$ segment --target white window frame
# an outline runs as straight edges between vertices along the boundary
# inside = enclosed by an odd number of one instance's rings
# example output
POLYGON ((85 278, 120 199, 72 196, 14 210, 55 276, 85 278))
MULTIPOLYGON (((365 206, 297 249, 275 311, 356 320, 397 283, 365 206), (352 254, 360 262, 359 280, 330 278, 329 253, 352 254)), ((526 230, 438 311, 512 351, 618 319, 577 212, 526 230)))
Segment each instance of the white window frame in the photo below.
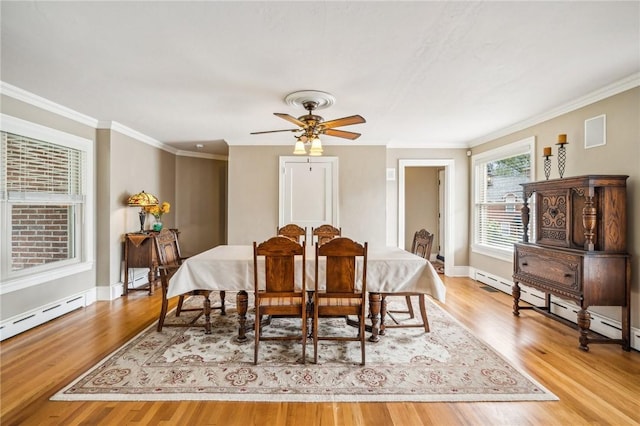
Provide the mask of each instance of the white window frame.
POLYGON ((34 139, 69 147, 82 151, 86 159, 82 173, 82 188, 84 199, 77 231, 81 234, 77 242, 77 255, 74 260, 57 262, 26 270, 14 275, 9 274, 10 266, 10 247, 11 239, 3 237, 11 234, 10 204, 5 196, 0 196, 0 249, 0 266, 3 272, 0 278, 0 295, 37 285, 92 269, 94 264, 94 201, 93 197, 95 181, 93 141, 88 139, 50 128, 4 114, 0 114, 0 130, 6 132, 34 139))
POLYGON ((473 252, 484 255, 507 261, 513 261, 513 248, 506 249, 478 243, 477 240, 478 216, 478 206, 477 201, 480 197, 480 189, 478 186, 482 181, 478 178, 479 166, 487 162, 494 161, 518 155, 529 153, 531 158, 531 180, 535 181, 535 137, 532 136, 476 155, 471 156, 472 196, 472 210, 471 214, 472 220, 472 241, 471 248, 473 252))

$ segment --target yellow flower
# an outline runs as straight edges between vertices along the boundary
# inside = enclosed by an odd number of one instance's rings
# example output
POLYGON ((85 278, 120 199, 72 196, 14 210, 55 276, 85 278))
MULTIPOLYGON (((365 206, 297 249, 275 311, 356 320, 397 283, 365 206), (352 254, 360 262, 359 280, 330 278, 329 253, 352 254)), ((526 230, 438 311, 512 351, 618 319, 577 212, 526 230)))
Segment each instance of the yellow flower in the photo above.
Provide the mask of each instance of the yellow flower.
POLYGON ((146 211, 151 214, 157 219, 161 218, 163 214, 171 212, 170 211, 170 203, 169 203, 165 201, 159 205, 150 206, 145 208, 146 211))

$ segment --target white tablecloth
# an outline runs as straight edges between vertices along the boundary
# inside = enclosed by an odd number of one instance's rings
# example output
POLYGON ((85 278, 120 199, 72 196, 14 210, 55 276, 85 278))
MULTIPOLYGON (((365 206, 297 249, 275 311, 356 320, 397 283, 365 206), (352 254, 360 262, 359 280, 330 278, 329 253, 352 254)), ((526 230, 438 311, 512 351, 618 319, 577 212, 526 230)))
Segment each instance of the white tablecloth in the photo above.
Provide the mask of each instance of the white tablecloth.
MULTIPOLYGON (((253 247, 248 245, 222 245, 201 253, 186 260, 170 280, 168 297, 173 297, 194 290, 206 290, 245 291, 250 292, 254 291, 253 261, 253 247)), ((440 301, 445 302, 446 288, 431 263, 420 257, 396 247, 381 247, 369 246, 367 268, 367 291, 377 293, 392 293, 411 292, 427 294, 440 301)), ((315 273, 315 247, 310 245, 306 247, 306 276, 305 285, 308 290, 314 289, 315 273)), ((296 279, 301 287, 301 274, 296 279)))

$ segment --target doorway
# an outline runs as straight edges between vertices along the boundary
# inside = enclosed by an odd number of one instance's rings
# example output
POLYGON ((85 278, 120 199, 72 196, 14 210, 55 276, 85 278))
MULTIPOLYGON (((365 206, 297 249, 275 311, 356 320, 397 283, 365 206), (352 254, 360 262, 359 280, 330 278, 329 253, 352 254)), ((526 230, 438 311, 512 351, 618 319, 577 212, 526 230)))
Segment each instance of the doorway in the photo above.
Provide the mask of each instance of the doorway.
POLYGON ((404 249, 405 245, 405 218, 406 210, 405 187, 405 180, 406 168, 411 167, 432 167, 443 168, 443 172, 440 176, 444 176, 444 182, 440 182, 443 196, 440 197, 441 211, 440 218, 442 230, 440 236, 441 246, 444 247, 443 253, 439 253, 440 255, 444 254, 445 272, 448 275, 452 273, 454 266, 453 234, 454 236, 453 223, 454 221, 450 219, 454 211, 453 206, 453 191, 454 159, 410 159, 404 160, 400 159, 399 163, 398 196, 398 246, 404 249))

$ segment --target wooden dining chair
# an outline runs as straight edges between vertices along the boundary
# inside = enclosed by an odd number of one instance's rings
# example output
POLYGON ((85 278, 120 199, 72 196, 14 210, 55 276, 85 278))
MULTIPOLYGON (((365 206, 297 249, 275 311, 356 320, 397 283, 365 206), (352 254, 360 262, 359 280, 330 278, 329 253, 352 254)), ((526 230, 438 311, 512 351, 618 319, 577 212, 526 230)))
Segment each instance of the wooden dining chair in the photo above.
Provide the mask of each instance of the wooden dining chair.
POLYGON ((225 312, 225 295, 224 290, 220 292, 221 305, 214 307, 211 306, 209 296, 211 292, 207 290, 194 290, 188 293, 179 296, 178 304, 176 310, 176 317, 179 317, 182 312, 194 311, 198 313, 189 323, 171 323, 165 324, 168 307, 168 300, 167 296, 169 283, 170 279, 180 266, 185 258, 181 256, 177 236, 173 230, 165 229, 154 235, 154 240, 158 264, 158 274, 160 279, 162 290, 162 298, 161 309, 157 329, 160 332, 164 326, 183 327, 192 327, 203 314, 205 315, 205 333, 211 334, 210 319, 210 314, 212 309, 219 309, 224 316, 225 312), (183 308, 185 296, 204 296, 203 308, 183 308))
POLYGON ((324 224, 316 228, 312 228, 312 238, 314 238, 317 243, 321 245, 334 238, 341 236, 341 229, 333 226, 329 224, 324 224))
MULTIPOLYGON (((383 317, 381 324, 381 331, 383 332, 385 328, 398 328, 423 327, 426 333, 430 331, 426 310, 425 295, 421 293, 404 292, 406 293, 382 293, 382 312, 385 312, 392 320, 394 324, 386 324, 383 317), (412 322, 410 323, 404 322, 392 314, 408 314, 408 317, 404 321, 415 318, 411 297, 417 295, 420 312, 422 322, 418 323, 412 322), (403 310, 386 310, 388 296, 404 296, 407 308, 403 310)), ((433 244, 434 234, 430 233, 423 228, 414 234, 411 250, 412 253, 422 257, 429 261, 433 244)))
POLYGON ((259 244, 253 243, 254 262, 255 330, 254 364, 258 363, 259 341, 290 340, 300 341, 302 345, 302 364, 306 363, 307 311, 305 280, 305 264, 306 258, 304 246, 284 236, 277 236, 259 244), (268 315, 301 318, 301 327, 298 333, 282 336, 265 336, 262 332, 263 323, 262 317, 268 315), (301 275, 301 289, 295 289, 295 278, 298 271, 301 275), (296 263, 295 256, 302 256, 302 262, 296 263), (264 262, 262 270, 259 266, 260 260, 264 262))
POLYGON ((317 363, 318 357, 318 341, 323 340, 350 341, 359 341, 361 346, 361 365, 365 365, 365 350, 366 290, 367 242, 362 245, 348 238, 342 237, 336 237, 323 244, 317 242, 315 246, 316 255, 315 268, 315 287, 313 309, 313 325, 314 362, 317 363), (358 317, 357 336, 333 335, 319 335, 319 319, 327 317, 345 317, 350 315, 358 317), (320 282, 321 273, 319 273, 321 260, 325 271, 324 282, 320 282), (358 271, 356 259, 361 258, 363 267, 358 271), (357 283, 362 283, 359 289, 357 283))
POLYGON ((303 242, 302 243, 303 246, 306 245, 306 237, 307 227, 303 228, 296 224, 288 224, 284 226, 277 229, 277 235, 280 235, 288 237, 299 243, 303 242))

